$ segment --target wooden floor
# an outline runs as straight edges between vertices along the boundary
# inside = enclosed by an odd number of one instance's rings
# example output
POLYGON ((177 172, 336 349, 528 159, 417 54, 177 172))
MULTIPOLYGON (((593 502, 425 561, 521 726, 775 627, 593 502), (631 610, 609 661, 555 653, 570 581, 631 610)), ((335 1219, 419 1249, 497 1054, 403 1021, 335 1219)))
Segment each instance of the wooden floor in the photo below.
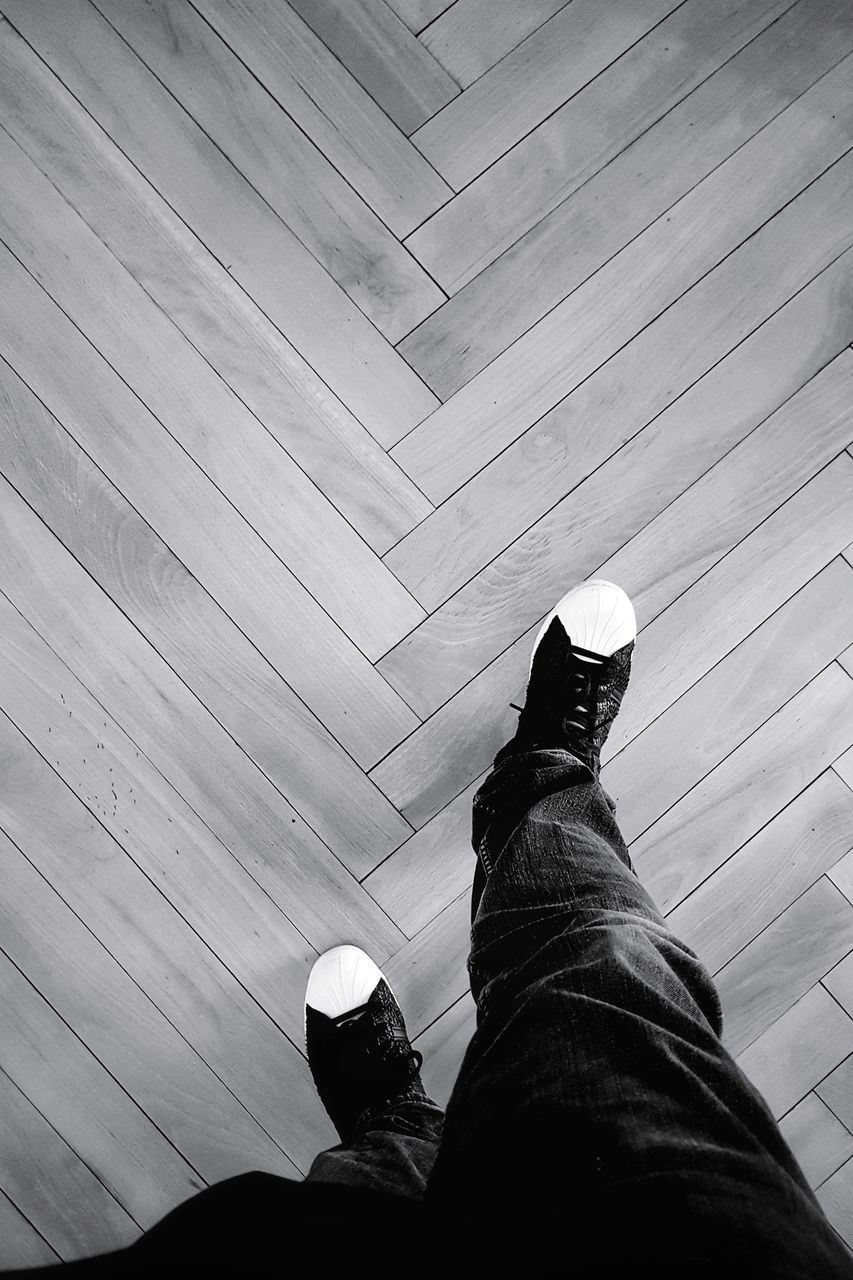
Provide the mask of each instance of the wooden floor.
POLYGON ((0 880, 1 884, 0 1265, 71 1259, 128 1242, 199 1188, 253 1167, 299 1177, 337 1137, 314 1091, 303 1047, 304 984, 317 953, 344 941, 361 945, 382 965, 404 1008, 429 1093, 445 1104, 475 1020, 468 980, 471 797, 514 727, 533 635, 566 588, 594 574, 616 581, 632 596, 640 628, 630 689, 605 749, 603 777, 642 881, 716 977, 725 1010, 725 1042, 766 1097, 836 1229, 853 1245, 853 269, 853 5, 838 0, 290 0, 0 0, 0 880))

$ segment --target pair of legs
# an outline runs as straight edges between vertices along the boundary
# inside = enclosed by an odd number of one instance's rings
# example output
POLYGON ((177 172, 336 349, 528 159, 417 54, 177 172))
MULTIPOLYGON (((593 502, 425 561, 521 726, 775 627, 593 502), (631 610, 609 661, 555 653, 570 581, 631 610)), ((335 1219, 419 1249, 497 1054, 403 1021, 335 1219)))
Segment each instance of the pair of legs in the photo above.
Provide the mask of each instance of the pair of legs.
POLYGON ((337 1182, 419 1198, 440 1210, 464 1207, 474 1221, 550 1217, 565 1224, 567 1245, 632 1253, 644 1237, 651 1257, 665 1264, 734 1265, 736 1275, 779 1276, 852 1277, 850 1255, 828 1223, 764 1101, 721 1044, 722 1010, 712 979, 695 954, 674 936, 636 876, 614 817, 615 806, 589 768, 563 749, 520 751, 510 743, 496 757, 494 770, 474 799, 473 842, 478 858, 473 890, 469 978, 478 1009, 477 1024, 444 1115, 436 1103, 410 1103, 366 1118, 354 1142, 317 1155, 306 1181, 337 1182), (601 1232, 609 1221, 619 1237, 605 1242, 601 1232))

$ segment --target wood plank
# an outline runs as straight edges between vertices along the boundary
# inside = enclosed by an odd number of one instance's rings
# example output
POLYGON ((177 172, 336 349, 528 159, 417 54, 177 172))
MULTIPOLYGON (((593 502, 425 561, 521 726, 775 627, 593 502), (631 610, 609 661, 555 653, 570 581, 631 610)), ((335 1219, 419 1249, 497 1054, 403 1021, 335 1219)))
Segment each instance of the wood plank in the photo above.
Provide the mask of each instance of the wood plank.
MULTIPOLYGON (((849 1056, 819 1083, 815 1090, 816 1094, 849 1131, 853 1125, 853 1056, 849 1056)), ((851 1007, 849 993, 851 989, 850 974, 853 969, 852 957, 848 956, 830 973, 823 979, 823 984, 841 1004, 849 1016, 851 1007)))
POLYGON ((803 894, 742 951, 714 976, 723 1007, 723 1044, 736 1058, 853 948, 853 907, 824 876, 803 894))
MULTIPOLYGON (((710 8, 688 0, 415 231, 405 244, 454 300, 426 322, 399 349, 419 363, 435 362, 439 343, 458 343, 459 317, 477 314, 478 304, 489 306, 501 332, 519 304, 527 315, 541 291, 544 303, 532 320, 548 309, 547 296, 559 299, 712 170, 845 55, 846 7, 842 0, 805 0, 774 21, 786 0, 752 4, 731 0, 710 8), (500 283, 512 277, 517 285, 512 308, 495 309, 500 283)), ((528 326, 521 322, 510 329, 511 340, 528 326)), ((494 342, 494 351, 509 344, 494 342)))
MULTIPOLYGON (((720 290, 727 300, 738 296, 744 276, 751 276, 765 253, 772 254, 771 278, 793 256, 802 270, 755 324, 775 310, 849 245, 849 221, 840 214, 849 202, 853 118, 851 58, 840 64, 656 221, 391 450, 392 454, 432 501, 443 501, 500 453, 519 461, 507 448, 537 424, 518 446, 530 456, 538 439, 541 461, 557 472, 560 434, 551 411, 624 345, 620 361, 634 375, 653 356, 655 362, 678 355, 678 383, 671 390, 669 366, 658 374, 657 413, 737 343, 715 340, 720 352, 705 360, 709 306, 720 324, 720 290), (686 343, 693 325, 700 325, 702 357, 686 343), (814 258, 809 252, 812 229, 817 235, 814 258), (763 174, 760 188, 751 180, 757 170, 763 174), (828 254, 824 238, 835 248, 828 254)), ((752 286, 761 294, 761 277, 752 286)))
POLYGON ((853 1021, 818 982, 739 1056, 738 1064, 764 1097, 777 1120, 798 1103, 853 1050, 853 1021))
MULTIPOLYGON (((788 798, 821 774, 844 739, 844 724, 837 713, 839 691, 844 705, 845 685, 836 667, 828 679, 811 686, 853 631, 853 583, 848 565, 840 556, 819 572, 664 713, 660 715, 602 770, 603 785, 618 802, 618 822, 629 845, 651 826, 644 846, 634 843, 633 852, 665 908, 671 907, 740 841, 748 840, 762 819, 770 820, 788 798), (820 714, 795 720, 801 709, 795 695, 802 689, 804 698, 815 697, 838 732, 826 739, 826 726, 820 714), (734 797, 741 794, 744 772, 754 779, 747 806, 731 808, 734 797), (696 863, 691 863, 683 848, 697 849, 696 863), (719 775, 711 771, 731 757, 719 775), (772 682, 763 677, 772 668, 772 682), (684 878, 677 872, 685 862, 684 878)), ((471 802, 490 769, 476 779, 363 881, 363 885, 411 938, 472 882, 471 802)))
MULTIPOLYGON (((849 395, 851 359, 845 348, 853 313, 853 250, 848 250, 661 414, 614 453, 381 660, 376 667, 420 717, 426 718, 534 623, 566 589, 566 564, 580 581, 595 572, 629 574, 646 617, 654 610, 654 594, 675 574, 684 589, 709 566, 707 560, 690 561, 689 546, 716 546, 726 510, 741 535, 759 522, 835 453, 844 431, 844 397, 849 395), (679 543, 679 556, 666 555, 667 575, 660 573, 662 539, 679 543), (828 410, 827 437, 821 445, 812 434, 824 406, 828 410), (813 442, 820 452, 798 469, 804 438, 813 442), (758 462, 761 484, 747 477, 741 468, 758 462), (816 418, 809 416, 816 400, 822 403, 816 418)), ((577 438, 580 467, 585 471, 617 441, 612 425, 630 414, 627 385, 613 411, 607 394, 587 396, 583 417, 590 454, 577 438)))
MULTIPOLYGON (((228 867, 199 864, 177 804, 172 802, 163 824, 167 833, 179 828, 181 854, 169 857, 168 835, 153 831, 151 855, 143 846, 143 828, 150 809, 143 788, 134 786, 136 822, 121 832, 124 848, 112 833, 109 818, 91 785, 80 795, 59 774, 59 753, 45 760, 5 716, 0 716, 5 785, 0 797, 0 825, 89 930, 250 1114, 242 1129, 235 1123, 233 1139, 228 1138, 229 1112, 225 1110, 210 1140, 224 1143, 219 1159, 239 1159, 256 1150, 260 1166, 271 1171, 275 1143, 281 1150, 282 1173, 292 1174, 288 1159, 305 1175, 317 1151, 335 1143, 335 1132, 320 1101, 303 1050, 302 1011, 291 992, 303 988, 316 953, 306 947, 304 958, 288 956, 286 930, 271 931, 262 899, 251 905, 244 889, 227 878, 228 867), (257 1139, 252 1119, 270 1135, 268 1145, 257 1139), (211 925, 217 916, 228 937, 220 941, 211 925), (182 901, 179 890, 183 873, 188 880, 182 901)), ((92 749, 107 777, 118 776, 117 791, 125 795, 125 773, 111 751, 110 731, 99 718, 95 725, 106 746, 92 749)), ((52 714, 56 734, 63 719, 80 724, 84 710, 69 673, 62 685, 71 716, 52 714)), ((199 1064, 194 1083, 201 1093, 200 1122, 205 1124, 203 1066, 199 1064)), ((170 1067, 174 1084, 180 1081, 181 1058, 170 1067)), ((114 1035, 115 1022, 109 1020, 99 1034, 114 1035)), ((153 1074, 149 1087, 157 1088, 158 1073, 153 1074)))
POLYGON ((798 1161, 812 1187, 818 1186, 853 1154, 853 1136, 838 1120, 815 1093, 810 1093, 780 1121, 779 1128, 798 1161))
POLYGON ((61 1138, 0 1068, 0 1114, 3 1120, 3 1143, 0 1149, 0 1183, 5 1193, 64 1261, 124 1247, 132 1243, 140 1234, 139 1227, 71 1148, 61 1138), (38 1161, 33 1161, 33 1152, 38 1152, 38 1161))
POLYGON ((154 1123, 70 1029, 6 955, 0 952, 0 1024, 4 1042, 3 1071, 142 1228, 150 1227, 180 1202, 204 1188, 205 1183, 154 1123))
POLYGON ((0 348, 7 360, 108 478, 121 477, 121 492, 189 570, 362 767, 369 767, 418 723, 416 717, 218 491, 4 247, 0 251, 0 275, 6 305, 0 318, 0 348))
POLYGON ((195 6, 281 105, 400 240, 450 196, 451 190, 435 171, 289 5, 273 0, 195 0, 195 6))
POLYGON ((291 0, 291 6, 407 137, 459 94, 459 87, 426 45, 418 40, 384 0, 291 0))
POLYGON ((606 0, 573 0, 534 32, 427 123, 412 134, 412 141, 449 185, 458 191, 624 52, 677 6, 673 0, 635 0, 631 5, 614 5, 606 0))
POLYGON ((490 768, 472 782, 362 881, 362 885, 411 939, 423 929, 447 906, 472 886, 476 860, 471 841, 471 815, 474 795, 489 774, 490 768))
POLYGON ((5 1267, 20 1268, 52 1265, 60 1260, 58 1255, 1 1190, 0 1193, 0 1263, 5 1267))
MULTIPOLYGON (((69 867, 53 888, 48 882, 62 837, 62 818, 74 808, 74 799, 46 775, 48 767, 3 714, 0 729, 5 774, 20 808, 14 825, 19 832, 27 822, 28 807, 43 799, 51 806, 28 842, 41 866, 42 874, 0 830, 0 864, 3 868, 4 890, 1 906, 4 950, 73 1032, 208 1184, 255 1169, 286 1176, 298 1176, 298 1169, 204 1059, 206 1000, 195 1017, 187 1004, 175 1025, 156 1005, 169 984, 187 992, 204 984, 195 971, 181 972, 182 950, 170 957, 152 944, 147 965, 140 961, 141 948, 129 940, 145 931, 144 919, 129 929, 115 897, 110 905, 87 874, 76 896, 88 895, 87 919, 97 927, 110 916, 103 930, 109 937, 122 927, 128 936, 121 953, 127 972, 60 896, 59 889, 81 868, 78 835, 88 825, 93 830, 92 853, 104 853, 111 842, 92 817, 79 809, 70 835, 69 867), (39 837, 44 826, 50 827, 50 836, 41 843, 39 837)), ((131 891, 125 902, 138 903, 154 892, 125 857, 111 884, 112 892, 131 891)), ((44 1084, 48 1089, 61 1080, 65 1061, 54 1054, 44 1084)), ((214 1056, 215 1067, 222 1071, 223 1052, 214 1056)), ((123 856, 117 851, 106 860, 116 863, 123 856)), ((163 1000, 172 1015, 176 1003, 163 1000)), ((29 1076, 18 1081, 26 1092, 29 1076)), ((104 885, 103 862, 99 882, 104 885)))
MULTIPOLYGON (((522 6, 515 0, 457 0, 427 25, 422 22, 418 23, 420 41, 449 73, 464 89, 481 76, 540 26, 565 6, 567 0, 526 0, 522 6)), ((388 0, 398 13, 414 0, 388 0)))
MULTIPOLYGON (((298 861, 318 870, 325 860, 332 869, 327 891, 340 903, 348 900, 358 913, 366 909, 353 894, 354 887, 312 832, 347 866, 371 866, 397 848, 412 832, 409 825, 189 573, 6 364, 0 358, 0 471, 247 755, 259 767, 288 803, 269 793, 282 828, 290 828, 290 847, 298 851, 298 861)), ((70 605, 67 571, 80 582, 84 597, 95 600, 94 611, 110 607, 68 560, 58 571, 56 600, 70 605)), ((32 521, 21 552, 25 554, 28 538, 45 548, 48 564, 60 553, 32 521)), ((180 695, 186 725, 211 723, 201 708, 180 695)), ((163 670, 156 657, 132 637, 135 652, 152 673, 163 670)), ((379 948, 388 922, 364 920, 379 948)), ((227 767, 235 777, 248 778, 244 763, 227 767)), ((98 685, 114 664, 109 655, 104 669, 92 677, 98 685)), ((283 856, 277 839, 275 863, 283 856)), ((400 935, 387 938, 393 950, 400 935)), ((221 757, 221 748, 213 748, 213 758, 221 757)), ((270 802, 259 800, 259 813, 270 802)), ((174 742, 186 736, 178 729, 174 742)))
POLYGON ((349 521, 378 553, 386 550, 431 510, 432 506, 209 252, 117 148, 109 144, 100 128, 44 64, 19 41, 0 38, 0 99, 5 127, 96 234, 349 521))
POLYGON ((817 1189, 817 1197, 829 1221, 847 1245, 853 1250, 853 1159, 849 1160, 817 1189))
MULTIPOLYGON (((189 4, 161 0, 140 7, 131 0, 99 0, 98 9, 250 182, 296 236, 392 344, 444 301, 445 295, 351 187, 189 4)), ((391 19, 426 63, 436 69, 455 95, 458 90, 401 22, 391 15, 391 19)), ((388 12, 382 0, 373 0, 381 12, 388 12)), ((382 64, 394 71, 398 62, 390 60, 382 64)))
MULTIPOLYGON (((672 793, 676 803, 648 826, 633 813, 632 796, 619 798, 630 807, 626 838, 642 829, 632 844, 632 856, 647 888, 666 914, 801 792, 816 782, 849 737, 849 725, 835 723, 839 708, 851 707, 851 694, 834 663, 793 694, 788 674, 772 702, 785 703, 763 723, 758 723, 761 704, 750 698, 749 724, 759 724, 752 733, 735 720, 734 741, 742 740, 731 755, 719 747, 728 719, 726 704, 744 684, 735 684, 722 701, 723 728, 711 730, 711 760, 721 760, 692 791, 681 775, 672 793), (805 724, 812 713, 813 729, 805 724)), ((714 715, 714 680, 706 699, 692 701, 696 724, 708 724, 714 715)), ((776 654, 784 671, 783 639, 764 655, 772 662, 776 654)), ((687 705, 673 720, 671 730, 685 732, 687 705)), ((642 749, 644 759, 652 762, 656 733, 642 749)), ((755 682, 766 676, 767 666, 755 665, 751 679, 755 682)), ((828 777, 825 790, 835 792, 837 804, 845 802, 828 777)), ((698 771, 702 745, 701 740, 692 750, 698 771)), ((695 732, 680 740, 689 743, 695 732)), ((745 665, 737 674, 749 672, 745 665)))
POLYGON ((448 1009, 417 1038, 417 1046, 423 1054, 424 1062, 422 1076, 427 1094, 441 1106, 446 1109, 467 1048, 476 1027, 476 1007, 469 990, 448 1009))
POLYGON ((81 801, 87 803, 113 837, 158 885, 173 905, 235 972, 297 1044, 302 1042, 302 1012, 289 1009, 284 995, 269 973, 269 954, 278 954, 297 969, 314 962, 315 952, 241 864, 234 859, 127 736, 102 707, 3 595, 0 610, 4 624, 2 709, 41 752, 81 801))
POLYGON ((470 893, 465 891, 425 928, 385 963, 383 970, 405 1012, 407 1026, 412 1036, 418 1035, 456 1001, 470 988, 466 964, 470 947, 470 893))
POLYGON ((0 137, 0 162, 6 183, 0 226, 3 241, 201 470, 367 658, 376 658, 425 617, 424 611, 388 569, 142 289, 5 132, 0 137))
MULTIPOLYGON (((336 944, 337 937, 354 932, 371 937, 382 956, 395 950, 404 936, 371 901, 348 871, 153 648, 6 482, 0 477, 0 525, 5 540, 0 552, 3 593, 41 636, 46 638, 54 653, 87 688, 96 691, 98 702, 239 862, 318 952, 336 944)), ((368 870, 376 859, 360 858, 368 870)))
POLYGON ((389 6, 409 27, 412 32, 417 34, 453 3, 455 0, 388 0, 389 6))
MULTIPOLYGON (((35 7, 19 0, 3 0, 6 15, 112 139, 334 391, 385 447, 434 407, 437 399, 239 172, 86 0, 46 0, 35 7)), ((14 90, 26 99, 26 76, 14 90)), ((12 34, 4 22, 5 43, 12 43, 12 34)))
MULTIPOLYGON (((824 984, 830 992, 852 1018, 853 1016, 853 957, 847 957, 824 979, 824 984)), ((839 1111, 829 1099, 824 1099, 841 1117, 847 1124, 847 1116, 839 1111)), ((853 1099, 851 1099, 850 1122, 849 1126, 853 1132, 853 1099)))
MULTIPOLYGON (((606 766, 612 758, 838 554, 847 541, 853 518, 853 460, 844 452, 688 588, 661 592, 637 649, 631 695, 626 699, 602 752, 602 764, 606 766)), ((524 696, 535 626, 466 686, 369 773, 371 777, 417 830, 484 769, 517 728, 517 717, 509 705, 524 696)), ((621 584, 633 600, 633 574, 621 571, 615 556, 607 576, 621 584)), ((654 564, 666 563, 668 557, 660 553, 654 564)))
POLYGON ((853 828, 853 794, 829 768, 801 792, 789 798, 787 805, 734 853, 728 840, 719 853, 726 860, 666 917, 669 927, 714 970, 720 968, 848 852, 853 828))

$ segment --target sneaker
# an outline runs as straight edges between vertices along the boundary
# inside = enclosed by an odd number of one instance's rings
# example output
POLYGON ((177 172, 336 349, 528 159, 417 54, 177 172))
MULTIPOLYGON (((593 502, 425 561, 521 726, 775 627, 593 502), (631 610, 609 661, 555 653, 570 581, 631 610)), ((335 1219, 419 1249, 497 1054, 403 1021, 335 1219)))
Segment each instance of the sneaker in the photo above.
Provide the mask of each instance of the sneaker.
POLYGON ((373 960, 362 949, 350 944, 335 947, 318 956, 308 978, 305 1007, 305 1038, 309 1065, 321 1099, 343 1143, 350 1142, 365 1111, 408 1098, 427 1098, 419 1075, 423 1060, 421 1053, 411 1048, 402 1011, 387 981, 373 960))
POLYGON ((556 747, 568 750, 591 769, 597 781, 600 773, 600 752, 618 712, 629 680, 632 653, 636 637, 636 619, 630 599, 620 587, 604 579, 592 579, 571 589, 544 620, 533 646, 524 708, 509 704, 521 713, 513 743, 523 749, 556 747))

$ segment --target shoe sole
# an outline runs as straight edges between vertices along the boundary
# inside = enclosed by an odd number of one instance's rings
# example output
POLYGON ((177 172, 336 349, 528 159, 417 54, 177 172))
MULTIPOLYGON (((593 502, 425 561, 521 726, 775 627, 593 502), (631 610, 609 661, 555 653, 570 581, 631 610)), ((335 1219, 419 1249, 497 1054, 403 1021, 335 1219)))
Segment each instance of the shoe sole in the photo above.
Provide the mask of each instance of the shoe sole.
POLYGON ((572 644, 606 659, 636 638, 637 630, 635 613, 630 599, 622 588, 608 580, 595 578, 581 583, 567 592, 544 620, 536 637, 530 659, 529 679, 538 646, 555 616, 559 616, 572 644))

